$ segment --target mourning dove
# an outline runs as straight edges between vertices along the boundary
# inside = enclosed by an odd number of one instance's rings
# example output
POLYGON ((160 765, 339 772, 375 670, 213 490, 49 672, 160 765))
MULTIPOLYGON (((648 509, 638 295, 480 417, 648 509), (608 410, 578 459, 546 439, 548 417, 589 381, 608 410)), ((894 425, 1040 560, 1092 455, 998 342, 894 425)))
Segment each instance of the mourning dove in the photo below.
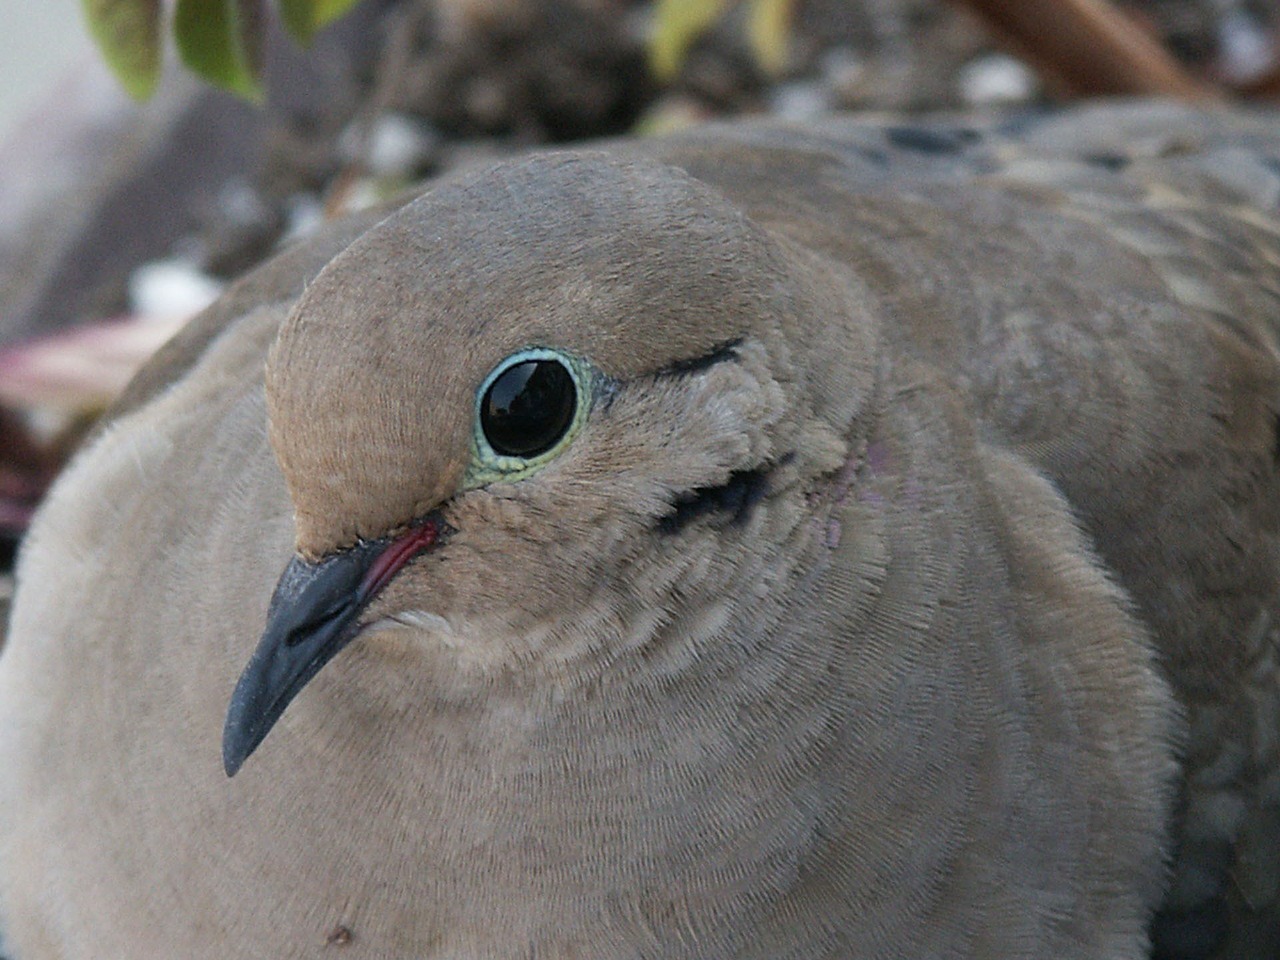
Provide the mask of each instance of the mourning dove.
POLYGON ((835 118, 808 126, 750 123, 506 161, 441 180, 400 210, 341 223, 244 281, 165 350, 57 484, 27 541, 0 684, 0 919, 12 958, 308 958, 338 947, 365 958, 1124 958, 1276 955, 1280 850, 1280 694, 1275 627, 1280 381, 1275 315, 1280 286, 1280 139, 1271 116, 1133 104, 972 124, 835 118))

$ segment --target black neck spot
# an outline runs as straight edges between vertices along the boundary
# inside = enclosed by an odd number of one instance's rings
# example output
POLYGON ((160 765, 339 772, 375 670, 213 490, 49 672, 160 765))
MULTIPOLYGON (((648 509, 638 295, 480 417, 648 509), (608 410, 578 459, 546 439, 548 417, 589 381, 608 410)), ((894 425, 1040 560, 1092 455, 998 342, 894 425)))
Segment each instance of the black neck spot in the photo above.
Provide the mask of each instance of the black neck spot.
POLYGON ((674 499, 671 511, 659 519, 656 530, 664 534, 676 534, 696 519, 713 515, 726 517, 730 525, 742 525, 748 520, 754 508, 768 492, 768 469, 733 471, 724 485, 712 487, 698 488, 681 494, 674 499))

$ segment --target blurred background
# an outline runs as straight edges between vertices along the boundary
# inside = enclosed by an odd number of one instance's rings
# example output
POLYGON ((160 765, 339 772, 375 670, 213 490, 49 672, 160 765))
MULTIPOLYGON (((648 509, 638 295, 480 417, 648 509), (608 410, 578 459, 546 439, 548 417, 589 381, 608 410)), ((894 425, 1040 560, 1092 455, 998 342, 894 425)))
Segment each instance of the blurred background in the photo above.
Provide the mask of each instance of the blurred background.
POLYGON ((0 0, 0 22, 7 26, 0 34, 0 142, 7 138, 19 117, 33 109, 42 96, 48 96, 60 76, 77 60, 90 55, 92 44, 82 21, 80 0, 42 0, 38 4, 26 0, 0 0))

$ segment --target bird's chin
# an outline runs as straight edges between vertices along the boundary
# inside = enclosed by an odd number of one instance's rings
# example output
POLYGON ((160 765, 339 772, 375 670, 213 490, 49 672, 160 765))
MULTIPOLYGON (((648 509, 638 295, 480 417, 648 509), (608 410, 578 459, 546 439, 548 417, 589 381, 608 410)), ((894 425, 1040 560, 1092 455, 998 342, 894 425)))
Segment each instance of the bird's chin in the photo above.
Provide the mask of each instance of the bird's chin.
POLYGON ((350 645, 348 664, 353 668, 343 671, 348 695, 357 685, 361 691, 354 697, 361 702, 388 701, 399 714, 410 713, 429 726, 442 710, 473 709, 499 686, 514 694, 518 689, 534 694, 545 675, 525 649, 527 637, 504 630, 490 630, 461 616, 452 621, 437 613, 421 610, 400 610, 368 622, 350 645))
POLYGON ((386 615, 366 625, 361 632, 365 635, 370 636, 408 630, 417 633, 426 633, 444 646, 455 647, 459 645, 460 639, 452 625, 445 617, 433 612, 422 610, 405 610, 386 615))

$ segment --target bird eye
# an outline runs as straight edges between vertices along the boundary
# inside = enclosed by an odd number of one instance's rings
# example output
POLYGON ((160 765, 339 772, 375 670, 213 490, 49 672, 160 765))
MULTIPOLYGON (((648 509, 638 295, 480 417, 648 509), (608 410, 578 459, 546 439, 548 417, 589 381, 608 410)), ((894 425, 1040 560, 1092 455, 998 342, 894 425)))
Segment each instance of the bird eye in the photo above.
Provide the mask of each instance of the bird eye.
POLYGON ((503 456, 528 458, 547 452, 565 435, 573 421, 578 401, 574 378, 564 364, 555 358, 517 360, 499 371, 483 395, 480 406, 480 424, 486 440, 495 452, 503 456))
POLYGON ((583 359, 550 348, 534 347, 514 353, 495 366, 477 389, 473 433, 472 460, 463 483, 469 489, 494 482, 518 480, 541 467, 559 453, 583 424, 602 375, 583 359))

